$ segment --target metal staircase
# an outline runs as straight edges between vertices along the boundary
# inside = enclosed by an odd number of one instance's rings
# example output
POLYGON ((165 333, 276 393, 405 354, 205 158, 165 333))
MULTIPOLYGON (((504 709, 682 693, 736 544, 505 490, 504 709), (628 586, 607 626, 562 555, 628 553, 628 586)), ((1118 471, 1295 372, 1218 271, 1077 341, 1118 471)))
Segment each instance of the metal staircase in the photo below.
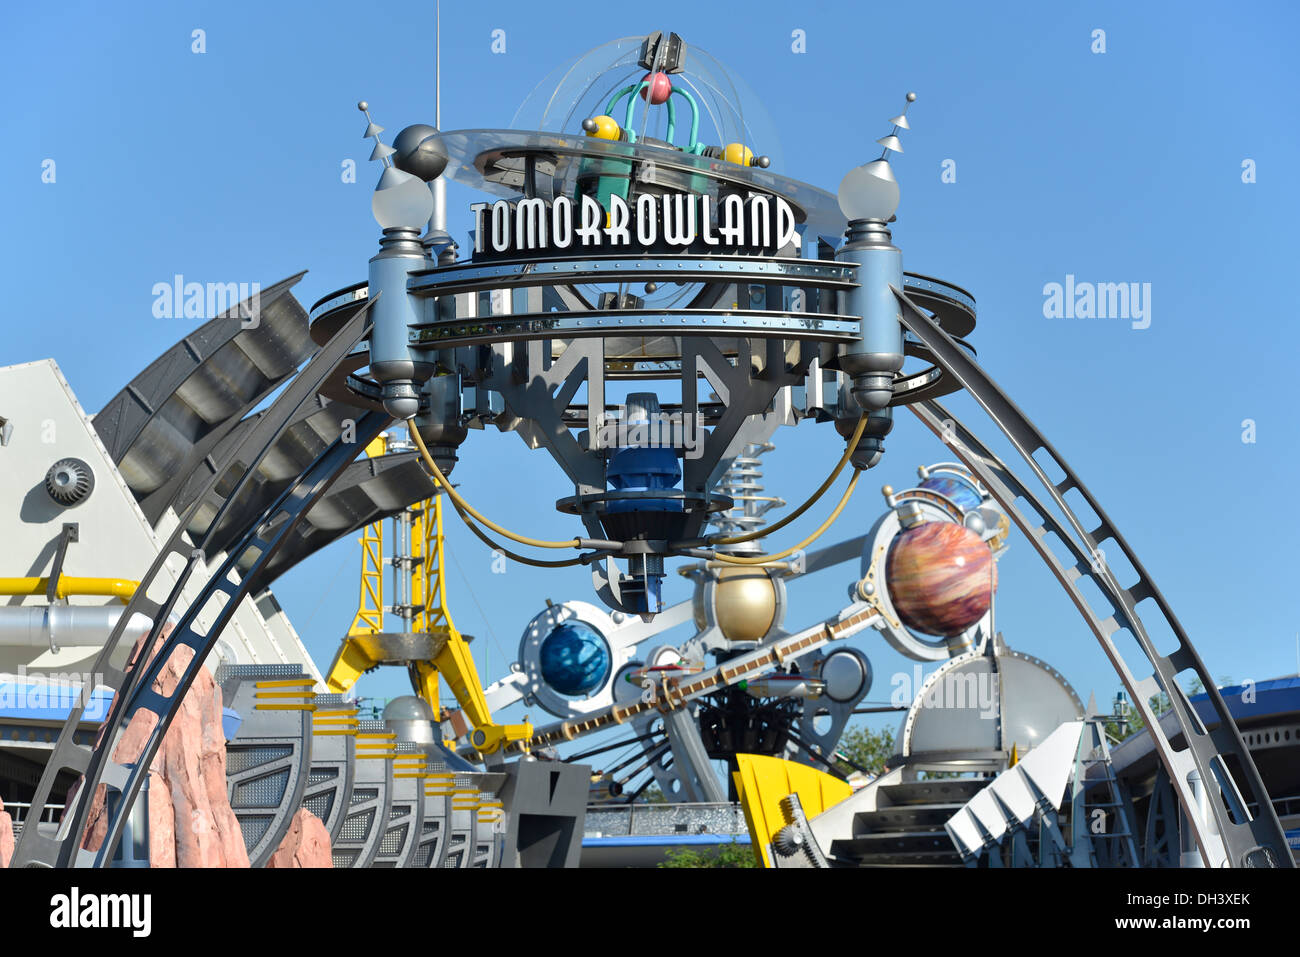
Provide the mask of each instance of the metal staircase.
POLYGON ((875 809, 855 812, 852 822, 852 837, 831 841, 830 852, 837 865, 860 867, 885 866, 962 866, 961 857, 944 827, 945 823, 989 783, 985 778, 953 778, 885 783, 875 789, 875 809))

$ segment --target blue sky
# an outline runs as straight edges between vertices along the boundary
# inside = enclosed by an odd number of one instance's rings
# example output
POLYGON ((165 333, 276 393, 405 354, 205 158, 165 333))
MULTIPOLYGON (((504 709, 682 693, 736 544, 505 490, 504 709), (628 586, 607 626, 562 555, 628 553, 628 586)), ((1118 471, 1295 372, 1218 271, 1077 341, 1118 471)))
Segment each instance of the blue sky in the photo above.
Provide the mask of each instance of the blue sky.
MULTIPOLYGON (((976 295, 981 322, 972 339, 986 368, 1050 438, 1102 502, 1170 600, 1213 674, 1258 679, 1296 671, 1298 523, 1290 500, 1299 464, 1293 403, 1300 332, 1284 311, 1294 267, 1298 175, 1296 10, 1291 4, 1010 4, 661 3, 628 6, 579 2, 444 6, 443 128, 504 127, 540 78, 562 61, 611 38, 675 29, 749 82, 780 129, 786 174, 833 191, 846 170, 873 156, 907 89, 919 92, 895 167, 903 190, 894 236, 909 269, 955 281, 976 295), (1078 281, 1150 283, 1151 325, 1142 330, 1121 319, 1046 319, 1044 284, 1078 281), (494 29, 505 30, 505 53, 490 51, 494 29), (806 53, 791 52, 793 30, 806 35, 806 53), (1105 53, 1092 53, 1095 29, 1105 30, 1105 53), (1253 160, 1257 182, 1242 182, 1243 161, 1253 160), (956 182, 941 181, 944 160, 955 162, 956 182), (1255 421, 1256 442, 1242 442, 1245 419, 1255 421)), ((433 121, 433 4, 359 6, 329 1, 8 5, 0 16, 6 36, 0 263, 6 293, 3 365, 55 356, 89 413, 197 322, 153 317, 151 287, 179 273, 192 280, 270 283, 308 268, 296 294, 305 304, 362 278, 378 237, 367 195, 377 176, 355 102, 364 97, 390 136, 409 123, 433 121), (359 166, 358 184, 340 181, 345 159, 359 166), (206 31, 206 53, 190 52, 194 29, 206 31), (41 182, 44 160, 55 160, 56 182, 41 182)), ((455 619, 474 644, 485 681, 501 675, 526 622, 549 598, 593 600, 586 571, 492 570, 489 552, 453 520, 448 524, 455 619)), ((1104 702, 1119 685, 1095 640, 1023 538, 1015 537, 1001 567, 997 624, 1013 646, 1044 658, 1104 702)), ((505 524, 548 539, 574 533, 552 502, 571 491, 557 467, 510 434, 472 433, 455 474, 469 500, 505 524)), ((276 592, 323 668, 355 610, 358 549, 349 539, 313 557, 276 584, 276 592)), ((945 458, 942 447, 904 412, 880 464, 835 528, 841 539, 865 531, 880 512, 879 485, 907 486, 919 465, 945 458)), ((842 447, 828 425, 782 431, 766 472, 768 489, 798 502, 820 481, 842 447)), ((795 584, 789 625, 811 624, 839 608, 853 567, 795 584)), ((857 640, 876 665, 875 701, 889 698, 890 675, 912 668, 872 634, 857 640)), ((451 185, 450 226, 463 245, 473 193, 451 185)), ((397 674, 368 677, 362 694, 401 694, 404 680, 397 674)), ((817 509, 772 543, 781 548, 821 520, 817 509)), ((688 595, 672 574, 669 599, 688 595)))

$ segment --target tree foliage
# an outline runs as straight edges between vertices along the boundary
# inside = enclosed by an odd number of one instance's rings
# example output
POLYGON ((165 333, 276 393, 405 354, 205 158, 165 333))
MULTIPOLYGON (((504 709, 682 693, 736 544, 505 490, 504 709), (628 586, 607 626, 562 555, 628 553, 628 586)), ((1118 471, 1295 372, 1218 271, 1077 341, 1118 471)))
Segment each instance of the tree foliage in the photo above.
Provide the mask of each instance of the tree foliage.
POLYGON ((836 767, 846 775, 856 770, 852 765, 856 765, 872 776, 883 773, 887 761, 896 753, 894 734, 890 729, 874 730, 863 725, 850 728, 843 734, 837 747, 837 755, 841 755, 849 760, 837 760, 836 767))
POLYGON ((720 845, 712 849, 700 849, 689 847, 669 849, 667 853, 667 859, 657 866, 664 868, 757 868, 753 849, 748 845, 733 841, 729 843, 720 845))

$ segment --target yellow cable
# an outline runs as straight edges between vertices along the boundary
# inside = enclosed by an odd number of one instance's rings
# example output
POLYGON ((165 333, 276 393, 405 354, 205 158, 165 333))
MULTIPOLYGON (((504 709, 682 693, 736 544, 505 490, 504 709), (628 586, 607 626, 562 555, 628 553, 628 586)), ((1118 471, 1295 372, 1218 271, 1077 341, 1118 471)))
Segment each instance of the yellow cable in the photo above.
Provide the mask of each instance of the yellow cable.
POLYGON ((786 526, 798 518, 820 498, 834 482, 850 460, 865 429, 867 422, 867 414, 863 413, 841 459, 821 486, 814 492, 812 496, 796 509, 775 523, 751 532, 728 537, 709 536, 705 541, 710 545, 731 545, 749 541, 765 536, 786 526))
POLYGON ((844 493, 835 508, 824 522, 808 537, 801 542, 783 551, 774 554, 742 557, 715 552, 714 559, 728 564, 745 565, 761 565, 782 559, 808 546, 823 534, 834 523, 852 495, 857 482, 862 473, 855 471, 844 493))
POLYGON ((490 548, 510 559, 519 563, 536 567, 551 568, 568 567, 581 564, 581 558, 553 561, 532 559, 513 552, 494 542, 486 536, 470 517, 453 502, 457 513, 470 531, 490 548))
POLYGON ((557 549, 582 547, 578 538, 561 541, 540 540, 516 534, 491 521, 476 510, 454 489, 434 461, 413 422, 408 420, 408 432, 438 484, 446 491, 459 510, 462 509, 490 529, 516 542, 536 547, 557 549))

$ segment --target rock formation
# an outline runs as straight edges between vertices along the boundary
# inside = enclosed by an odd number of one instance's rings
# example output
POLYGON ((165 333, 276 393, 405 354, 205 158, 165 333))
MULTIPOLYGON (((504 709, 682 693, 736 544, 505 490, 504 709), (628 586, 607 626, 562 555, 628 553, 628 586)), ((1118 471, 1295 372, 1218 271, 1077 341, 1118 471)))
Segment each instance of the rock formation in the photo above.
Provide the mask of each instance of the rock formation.
POLYGON ((266 866, 270 868, 332 868, 332 860, 330 836, 320 819, 305 808, 300 808, 293 817, 290 828, 278 849, 273 854, 266 866))

